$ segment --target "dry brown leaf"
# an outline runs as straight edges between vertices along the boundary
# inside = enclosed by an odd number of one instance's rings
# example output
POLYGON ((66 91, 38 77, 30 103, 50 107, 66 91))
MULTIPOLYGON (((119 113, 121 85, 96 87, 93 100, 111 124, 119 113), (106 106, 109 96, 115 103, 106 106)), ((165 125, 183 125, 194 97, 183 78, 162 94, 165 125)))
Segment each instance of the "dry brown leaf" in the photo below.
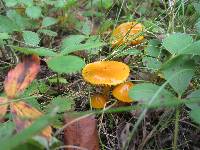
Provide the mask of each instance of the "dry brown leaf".
MULTIPOLYGON (((70 124, 70 122, 77 118, 71 116, 67 116, 66 118, 65 116, 65 123, 68 124, 69 122, 69 125, 65 128, 64 133, 64 140, 65 145, 71 147, 69 146, 79 147, 80 150, 81 149, 94 150, 98 150, 99 148, 99 141, 97 131, 97 124, 96 120, 94 116, 91 116, 79 119, 79 120, 74 122, 70 124)), ((66 148, 66 150, 74 150, 79 149, 77 148, 66 148)))
POLYGON ((38 56, 32 55, 34 56, 25 56, 21 64, 20 62, 14 69, 10 70, 5 80, 4 85, 4 90, 8 98, 15 98, 16 96, 17 95, 24 91, 25 89, 35 78, 40 69, 40 60, 38 56))
MULTIPOLYGON (((13 115, 13 119, 16 125, 16 128, 18 132, 31 125, 35 119, 36 119, 42 115, 42 113, 35 108, 31 106, 24 102, 20 101, 21 102, 15 102, 10 104, 11 112, 13 115)), ((44 138, 50 139, 51 137, 52 130, 50 126, 47 127, 41 132, 41 136, 46 137, 44 138)))

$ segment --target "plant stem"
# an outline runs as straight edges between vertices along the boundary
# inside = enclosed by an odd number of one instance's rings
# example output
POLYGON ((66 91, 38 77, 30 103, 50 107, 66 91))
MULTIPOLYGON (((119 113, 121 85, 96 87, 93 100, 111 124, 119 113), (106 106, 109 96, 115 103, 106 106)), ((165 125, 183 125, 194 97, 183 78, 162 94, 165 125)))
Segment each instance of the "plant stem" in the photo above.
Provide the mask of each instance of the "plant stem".
POLYGON ((173 150, 176 150, 177 148, 177 143, 179 130, 179 126, 180 112, 180 108, 179 106, 176 110, 175 123, 174 135, 173 146, 173 150))

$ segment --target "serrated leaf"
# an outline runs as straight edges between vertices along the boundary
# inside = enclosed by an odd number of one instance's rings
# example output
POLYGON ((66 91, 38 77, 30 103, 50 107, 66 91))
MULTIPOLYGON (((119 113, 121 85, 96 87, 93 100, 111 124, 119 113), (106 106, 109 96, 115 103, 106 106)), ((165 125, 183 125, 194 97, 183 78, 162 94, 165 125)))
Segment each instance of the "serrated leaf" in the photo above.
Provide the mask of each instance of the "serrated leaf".
POLYGON ((30 28, 32 25, 30 21, 31 20, 22 16, 18 13, 17 14, 16 10, 8 10, 7 12, 7 16, 20 27, 21 30, 23 30, 27 28, 30 28))
POLYGON ((200 19, 199 17, 197 24, 196 22, 195 27, 198 33, 200 34, 200 19))
POLYGON ((12 136, 14 130, 14 126, 13 122, 9 121, 5 122, 0 124, 0 140, 7 138, 10 138, 8 137, 12 136))
POLYGON ((4 40, 5 39, 9 39, 10 37, 11 36, 7 33, 0 33, 0 39, 4 40))
POLYGON ((56 19, 52 17, 45 17, 42 22, 42 27, 47 27, 53 25, 57 23, 57 19, 56 19))
POLYGON ((38 46, 40 41, 40 39, 37 33, 30 31, 23 31, 23 34, 22 35, 24 40, 27 45, 34 46, 38 46))
POLYGON ((26 11, 27 16, 34 19, 37 19, 42 15, 41 12, 42 11, 40 7, 38 6, 29 6, 31 7, 27 7, 25 13, 26 11))
POLYGON ((11 33, 15 31, 20 31, 20 27, 14 22, 12 20, 5 16, 1 16, 0 14, 0 32, 4 32, 11 33))
POLYGON ((69 36, 62 41, 61 46, 61 50, 67 49, 69 47, 75 46, 79 44, 84 40, 85 40, 86 36, 84 35, 71 35, 69 36))
POLYGON ((200 14, 200 3, 193 3, 194 9, 195 7, 196 12, 200 14))
MULTIPOLYGON (((200 89, 199 89, 197 90, 196 90, 191 93, 187 96, 187 99, 194 98, 199 98, 200 100, 200 89)), ((200 103, 193 103, 191 104, 187 104, 185 105, 191 109, 200 109, 200 103)))
POLYGON ((58 113, 60 113, 68 111, 72 109, 72 105, 74 104, 74 101, 66 97, 62 97, 61 96, 54 98, 48 106, 48 107, 50 110, 56 107, 58 107, 58 113))
POLYGON ((192 111, 191 109, 190 116, 194 121, 195 122, 199 124, 200 124, 200 114, 199 116, 200 112, 200 109, 193 109, 192 111))
POLYGON ((187 34, 183 33, 174 33, 172 34, 171 34, 163 40, 163 41, 162 45, 172 54, 181 54, 184 49, 188 47, 188 46, 192 44, 193 40, 192 37, 187 34))
POLYGON ((90 20, 85 20, 85 22, 83 22, 82 29, 81 28, 82 33, 86 35, 90 35, 91 31, 92 33, 91 25, 89 21, 90 20))
POLYGON ((116 55, 115 57, 122 57, 127 55, 136 56, 141 54, 143 53, 139 50, 134 48, 129 48, 131 49, 123 50, 119 50, 121 51, 117 54, 116 55))
POLYGON ((47 61, 48 67, 54 71, 60 73, 74 73, 80 71, 85 64, 85 63, 81 58, 74 56, 56 56, 58 57, 51 58, 51 59, 47 61))
POLYGON ((13 7, 17 5, 18 1, 16 0, 4 0, 5 3, 7 7, 13 7))
POLYGON ((64 78, 60 77, 59 78, 55 77, 54 78, 50 78, 47 80, 51 83, 59 83, 57 82, 64 84, 65 84, 69 82, 64 78))
POLYGON ((39 28, 38 33, 43 33, 41 34, 47 35, 53 37, 57 36, 57 33, 51 30, 44 29, 40 29, 39 28))
POLYGON ((85 50, 89 50, 101 47, 107 44, 101 42, 97 42, 95 43, 89 43, 74 45, 70 46, 64 49, 61 53, 61 55, 65 55, 72 52, 77 51, 85 50))
POLYGON ((157 70, 161 67, 162 63, 157 59, 152 57, 147 57, 147 56, 143 58, 142 61, 144 65, 145 66, 150 69, 157 70))
POLYGON ((151 105, 156 105, 160 104, 161 106, 167 103, 171 103, 169 102, 172 101, 176 99, 175 96, 170 93, 170 92, 163 88, 157 85, 150 83, 143 83, 141 84, 137 84, 130 89, 129 91, 129 95, 133 100, 138 101, 141 103, 147 104, 151 103, 151 105))
POLYGON ((53 53, 52 49, 44 48, 45 47, 35 48, 30 48, 22 47, 14 46, 10 46, 16 50, 21 52, 25 54, 37 54, 39 56, 47 56, 52 57, 50 56, 55 56, 58 54, 54 52, 53 53))
POLYGON ((151 40, 150 40, 145 50, 147 54, 148 55, 154 57, 159 57, 161 49, 160 51, 160 44, 161 44, 159 40, 153 39, 151 40))
POLYGON ((33 0, 20 0, 20 3, 25 4, 23 5, 29 6, 29 7, 33 5, 33 0))
POLYGON ((194 74, 194 67, 195 65, 193 60, 191 60, 189 56, 181 55, 169 61, 163 65, 161 71, 164 75, 164 78, 167 80, 169 80, 169 83, 173 88, 179 95, 182 95, 183 93, 187 88, 194 74))
POLYGON ((200 55, 200 40, 198 41, 197 41, 193 43, 186 48, 180 53, 184 54, 198 55, 200 55))

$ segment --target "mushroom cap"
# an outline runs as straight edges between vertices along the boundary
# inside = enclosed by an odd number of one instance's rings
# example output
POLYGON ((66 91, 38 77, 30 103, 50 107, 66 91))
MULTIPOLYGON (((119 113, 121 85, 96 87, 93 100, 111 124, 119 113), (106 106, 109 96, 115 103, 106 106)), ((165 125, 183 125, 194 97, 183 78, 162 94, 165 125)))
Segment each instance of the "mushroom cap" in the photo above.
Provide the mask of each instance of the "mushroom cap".
POLYGON ((128 65, 125 64, 121 62, 115 61, 99 61, 92 63, 88 64, 83 68, 82 73, 83 79, 92 84, 99 85, 116 85, 125 82, 129 75, 130 70, 128 65))
POLYGON ((144 38, 144 36, 142 35, 140 35, 144 28, 144 27, 141 23, 133 22, 125 22, 127 23, 123 23, 118 26, 113 30, 112 37, 113 38, 112 42, 112 46, 120 45, 125 43, 128 44, 136 45, 140 43, 141 43, 144 38))
POLYGON ((115 87, 112 92, 113 96, 120 101, 130 103, 134 101, 128 96, 128 93, 130 89, 134 84, 131 82, 127 82, 120 84, 115 87))
POLYGON ((91 99, 91 105, 93 108, 97 108, 97 109, 101 108, 105 108, 104 107, 106 103, 106 97, 105 97, 102 95, 97 94, 97 95, 92 96, 91 99))

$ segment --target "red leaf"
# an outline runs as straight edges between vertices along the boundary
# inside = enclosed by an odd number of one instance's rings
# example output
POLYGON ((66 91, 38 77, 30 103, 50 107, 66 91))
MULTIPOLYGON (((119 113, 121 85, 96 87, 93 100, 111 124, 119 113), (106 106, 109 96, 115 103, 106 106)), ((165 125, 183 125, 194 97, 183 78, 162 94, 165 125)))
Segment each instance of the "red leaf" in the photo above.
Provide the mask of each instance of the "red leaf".
POLYGON ((2 119, 6 113, 7 111, 8 104, 6 104, 8 101, 8 99, 0 97, 0 120, 2 120, 2 119), (4 105, 4 103, 5 103, 5 104, 4 105))
POLYGON ((64 142, 67 147, 70 147, 65 149, 68 150, 72 150, 77 149, 74 147, 78 147, 83 149, 92 150, 98 150, 99 148, 99 141, 97 131, 97 124, 96 120, 94 116, 90 116, 85 118, 80 119, 70 124, 70 123, 72 121, 77 118, 67 116, 65 119, 65 122, 69 124, 65 129, 64 132, 64 142))
POLYGON ((14 69, 10 70, 4 83, 4 89, 6 94, 8 98, 15 98, 16 96, 17 95, 23 92, 25 89, 35 78, 40 69, 40 60, 38 56, 32 55, 34 56, 25 56, 21 64, 20 62, 14 69))
MULTIPOLYGON (((18 132, 31 125, 35 119, 36 119, 42 115, 42 113, 36 109, 24 102, 20 101, 21 102, 14 102, 10 104, 11 112, 13 116, 13 119, 16 125, 16 128, 18 132)), ((52 130, 50 126, 47 127, 41 132, 41 136, 46 137, 44 138, 50 139, 51 137, 52 130)))

